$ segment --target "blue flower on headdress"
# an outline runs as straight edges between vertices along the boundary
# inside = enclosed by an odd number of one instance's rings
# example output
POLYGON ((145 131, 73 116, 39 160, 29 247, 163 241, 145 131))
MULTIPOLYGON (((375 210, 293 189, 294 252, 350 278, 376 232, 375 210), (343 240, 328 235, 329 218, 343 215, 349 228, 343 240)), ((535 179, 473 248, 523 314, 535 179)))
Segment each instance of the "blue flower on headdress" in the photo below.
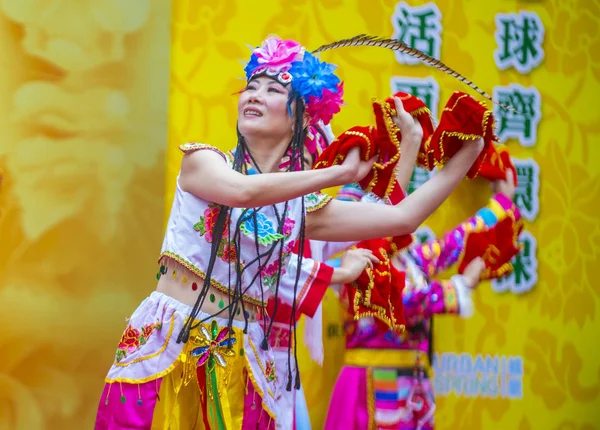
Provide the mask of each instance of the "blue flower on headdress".
POLYGON ((292 82, 293 89, 305 98, 312 96, 320 98, 324 89, 332 91, 336 91, 336 85, 341 81, 334 73, 336 66, 321 61, 309 52, 305 52, 304 56, 302 61, 294 62, 289 72, 295 78, 292 82))
POLYGON ((247 80, 248 78, 249 80, 252 75, 252 74, 260 65, 258 58, 256 54, 252 54, 250 58, 250 60, 245 67, 244 70, 247 80))

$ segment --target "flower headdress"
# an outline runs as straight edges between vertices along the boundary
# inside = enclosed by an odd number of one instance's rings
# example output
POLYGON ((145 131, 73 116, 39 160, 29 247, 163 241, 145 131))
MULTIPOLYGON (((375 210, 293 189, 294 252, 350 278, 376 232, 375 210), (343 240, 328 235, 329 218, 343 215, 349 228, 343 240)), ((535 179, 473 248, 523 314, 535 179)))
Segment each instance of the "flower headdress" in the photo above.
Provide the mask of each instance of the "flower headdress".
POLYGON ((263 42, 261 46, 253 50, 250 60, 244 69, 248 80, 256 76, 265 75, 272 77, 284 85, 291 84, 292 91, 300 96, 304 100, 306 111, 310 117, 310 122, 312 126, 320 121, 326 125, 330 122, 333 116, 338 113, 343 102, 343 83, 334 73, 336 66, 322 61, 309 52, 297 42, 290 40, 284 40, 274 36, 270 36, 263 42))

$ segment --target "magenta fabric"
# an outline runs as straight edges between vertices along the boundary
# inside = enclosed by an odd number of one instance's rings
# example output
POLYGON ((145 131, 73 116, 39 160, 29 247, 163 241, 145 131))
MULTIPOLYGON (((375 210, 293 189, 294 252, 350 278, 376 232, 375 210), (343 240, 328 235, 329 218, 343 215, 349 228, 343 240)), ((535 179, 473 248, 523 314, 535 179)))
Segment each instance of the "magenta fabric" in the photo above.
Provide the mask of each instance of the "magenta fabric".
POLYGON ((103 392, 100 400, 94 430, 114 430, 147 429, 151 428, 154 410, 162 378, 156 380, 140 384, 131 384, 121 383, 105 384, 103 392), (125 403, 122 403, 122 395, 125 399, 125 403))
POLYGON ((365 368, 357 367, 344 366, 339 375, 333 392, 325 425, 324 430, 363 430, 369 428, 369 418, 367 398, 367 373, 365 368))
MULTIPOLYGON (((94 430, 147 430, 151 429, 155 406, 157 399, 157 393, 160 389, 162 378, 139 385, 139 393, 137 384, 105 384, 99 404, 94 430), (126 399, 125 403, 121 403, 121 391, 126 399), (108 397, 108 405, 106 401, 108 397), (142 401, 139 403, 140 397, 142 401)), ((255 390, 253 384, 248 383, 248 392, 245 397, 245 406, 242 430, 275 430, 275 421, 263 410, 261 397, 255 390)))
POLYGON ((242 425, 242 430, 275 430, 275 420, 271 418, 269 414, 265 411, 263 409, 261 396, 256 392, 252 383, 248 383, 247 392, 245 396, 244 417, 242 425))

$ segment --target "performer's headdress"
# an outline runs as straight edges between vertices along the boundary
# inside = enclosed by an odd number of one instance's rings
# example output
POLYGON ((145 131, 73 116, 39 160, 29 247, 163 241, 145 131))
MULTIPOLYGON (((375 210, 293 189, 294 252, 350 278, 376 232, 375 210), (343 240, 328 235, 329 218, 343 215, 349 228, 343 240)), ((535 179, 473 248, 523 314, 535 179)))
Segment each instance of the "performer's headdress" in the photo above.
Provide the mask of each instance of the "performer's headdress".
POLYGON ((275 36, 269 36, 259 48, 254 49, 244 70, 248 81, 255 77, 265 75, 275 79, 284 86, 291 85, 291 96, 297 96, 304 102, 305 110, 309 116, 311 125, 321 122, 325 125, 329 124, 333 116, 338 113, 343 102, 343 82, 334 73, 337 66, 320 60, 295 41, 281 39, 275 36))

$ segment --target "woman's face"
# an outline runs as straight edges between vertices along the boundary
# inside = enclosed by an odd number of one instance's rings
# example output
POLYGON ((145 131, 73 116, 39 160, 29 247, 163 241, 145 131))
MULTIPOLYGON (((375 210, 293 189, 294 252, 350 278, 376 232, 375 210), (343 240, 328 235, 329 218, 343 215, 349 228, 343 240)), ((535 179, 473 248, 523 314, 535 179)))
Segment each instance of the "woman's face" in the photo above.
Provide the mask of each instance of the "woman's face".
MULTIPOLYGON (((251 79, 246 88, 241 94, 238 103, 238 126, 241 134, 245 137, 261 137, 271 139, 291 140, 293 133, 293 116, 289 116, 288 107, 289 89, 273 79, 265 76, 251 79)), ((295 110, 295 102, 292 102, 292 114, 295 110)))

